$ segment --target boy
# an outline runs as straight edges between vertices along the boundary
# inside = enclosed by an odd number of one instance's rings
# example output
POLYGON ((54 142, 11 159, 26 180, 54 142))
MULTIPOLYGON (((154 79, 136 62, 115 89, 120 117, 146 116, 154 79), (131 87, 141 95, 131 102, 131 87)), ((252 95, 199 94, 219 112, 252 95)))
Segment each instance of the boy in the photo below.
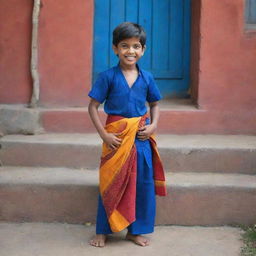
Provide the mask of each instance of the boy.
POLYGON ((101 73, 88 94, 91 98, 88 110, 93 123, 103 141, 103 149, 100 168, 100 193, 98 201, 98 210, 96 226, 96 235, 90 242, 91 246, 103 247, 108 234, 128 228, 126 238, 141 246, 149 246, 149 240, 141 234, 153 233, 154 229, 155 209, 155 194, 166 196, 165 180, 162 166, 154 139, 152 135, 156 129, 159 116, 159 109, 157 101, 162 98, 151 74, 139 68, 137 62, 143 55, 145 50, 146 34, 140 25, 128 22, 124 22, 113 30, 113 50, 120 60, 118 65, 101 73), (104 109, 108 116, 105 129, 99 119, 98 108, 105 100, 104 109), (149 104, 151 123, 147 115, 146 100, 149 104))

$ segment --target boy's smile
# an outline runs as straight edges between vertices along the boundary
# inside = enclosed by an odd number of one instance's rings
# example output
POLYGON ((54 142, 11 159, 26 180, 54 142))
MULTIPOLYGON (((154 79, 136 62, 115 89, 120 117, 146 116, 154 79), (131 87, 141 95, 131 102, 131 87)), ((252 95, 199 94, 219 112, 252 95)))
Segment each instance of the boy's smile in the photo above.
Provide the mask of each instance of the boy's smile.
POLYGON ((123 66, 125 68, 133 68, 136 66, 136 62, 143 56, 145 49, 145 45, 143 48, 138 38, 134 37, 126 39, 125 39, 119 42, 117 46, 113 45, 113 49, 115 54, 118 55, 120 62, 121 66, 123 66))

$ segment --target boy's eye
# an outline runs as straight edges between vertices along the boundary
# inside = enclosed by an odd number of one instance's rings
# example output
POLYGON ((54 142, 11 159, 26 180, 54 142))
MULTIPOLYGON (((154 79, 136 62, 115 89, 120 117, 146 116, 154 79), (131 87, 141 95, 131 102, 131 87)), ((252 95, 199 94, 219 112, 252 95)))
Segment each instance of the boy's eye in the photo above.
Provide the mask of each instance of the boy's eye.
MULTIPOLYGON (((140 49, 141 47, 141 45, 140 44, 136 44, 132 46, 131 47, 135 49, 140 49)), ((124 49, 128 49, 129 47, 129 45, 125 44, 121 44, 121 48, 124 49)))
POLYGON ((134 45, 134 48, 137 49, 141 48, 141 46, 139 45, 134 45))
POLYGON ((120 46, 123 48, 126 49, 128 48, 128 45, 124 44, 120 46))

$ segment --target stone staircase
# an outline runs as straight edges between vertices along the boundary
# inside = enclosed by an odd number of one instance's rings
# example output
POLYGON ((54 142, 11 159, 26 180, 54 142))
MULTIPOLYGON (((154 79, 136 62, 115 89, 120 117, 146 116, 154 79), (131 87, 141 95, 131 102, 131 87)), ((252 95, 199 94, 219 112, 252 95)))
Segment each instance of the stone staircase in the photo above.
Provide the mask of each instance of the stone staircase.
MULTIPOLYGON (((101 141, 96 133, 49 133, 34 135, 6 135, 0 139, 0 157, 2 165, 0 169, 0 220, 11 222, 59 222, 76 223, 95 222, 98 190, 98 167, 101 149, 101 141)), ((195 225, 211 225, 256 224, 256 136, 236 135, 182 135, 158 134, 158 145, 166 172, 168 191, 168 197, 157 197, 157 215, 156 224, 195 225)))

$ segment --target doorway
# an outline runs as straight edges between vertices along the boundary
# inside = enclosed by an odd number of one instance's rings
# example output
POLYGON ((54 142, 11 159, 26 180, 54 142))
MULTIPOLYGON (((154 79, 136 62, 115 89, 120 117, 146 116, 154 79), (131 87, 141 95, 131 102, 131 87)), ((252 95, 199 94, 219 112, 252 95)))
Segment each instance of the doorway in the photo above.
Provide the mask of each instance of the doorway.
POLYGON ((119 24, 125 21, 135 22, 143 26, 147 34, 146 51, 143 57, 139 62, 140 67, 152 73, 164 98, 189 98, 190 68, 190 31, 191 9, 191 0, 99 0, 95 0, 94 17, 94 40, 93 63, 93 80, 97 77, 98 73, 103 71, 117 64, 118 60, 112 50, 112 30, 119 24))

